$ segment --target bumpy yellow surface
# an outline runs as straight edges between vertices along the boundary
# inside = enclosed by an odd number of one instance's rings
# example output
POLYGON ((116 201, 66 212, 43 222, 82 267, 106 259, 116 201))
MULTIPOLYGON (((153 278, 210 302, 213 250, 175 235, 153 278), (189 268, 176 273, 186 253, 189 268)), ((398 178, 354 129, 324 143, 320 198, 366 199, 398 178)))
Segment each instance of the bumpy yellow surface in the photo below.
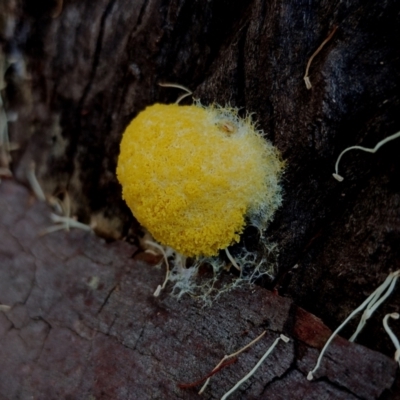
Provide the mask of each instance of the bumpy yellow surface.
POLYGON ((241 120, 234 110, 215 107, 206 108, 199 105, 185 106, 156 104, 147 108, 136 117, 126 129, 120 147, 117 175, 123 189, 123 197, 138 221, 160 242, 187 256, 211 256, 237 241, 244 227, 246 214, 265 210, 265 201, 270 202, 271 214, 280 203, 280 194, 268 182, 277 180, 282 168, 282 163, 273 147, 255 131, 249 119, 241 120))

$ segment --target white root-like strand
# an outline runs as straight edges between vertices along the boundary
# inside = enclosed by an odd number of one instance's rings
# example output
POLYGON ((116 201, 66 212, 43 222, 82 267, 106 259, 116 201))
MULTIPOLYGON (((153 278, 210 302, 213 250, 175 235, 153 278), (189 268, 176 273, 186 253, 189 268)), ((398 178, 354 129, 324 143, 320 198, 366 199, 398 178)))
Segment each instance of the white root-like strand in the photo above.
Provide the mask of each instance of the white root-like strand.
POLYGON ((309 59, 306 68, 305 74, 303 78, 305 82, 307 90, 308 89, 309 90, 313 87, 309 78, 309 71, 311 64, 313 60, 323 48, 331 39, 335 33, 337 29, 336 25, 328 36, 321 44, 309 59))
MULTIPOLYGON (((307 376, 308 381, 314 378, 314 374, 319 368, 324 354, 330 344, 341 329, 358 313, 367 308, 368 312, 364 315, 369 317, 386 298, 390 295, 394 288, 396 281, 400 274, 400 270, 390 273, 383 283, 379 287, 357 308, 348 316, 345 320, 331 335, 325 344, 319 356, 316 364, 313 370, 310 371, 307 376), (381 294, 387 289, 386 293, 381 294)), ((357 335, 361 330, 364 325, 367 318, 362 318, 357 329, 350 339, 351 341, 354 340, 357 335)))
POLYGON ((42 201, 46 201, 46 197, 36 177, 35 171, 35 167, 36 167, 34 162, 31 162, 30 166, 29 167, 26 172, 26 176, 31 188, 35 195, 38 200, 42 201))
POLYGON ((228 249, 229 248, 225 248, 225 252, 228 258, 234 267, 240 272, 241 272, 241 268, 237 263, 230 253, 228 249))
POLYGON ((158 286, 154 293, 153 294, 154 297, 158 297, 161 292, 165 287, 169 279, 170 271, 169 263, 168 261, 168 257, 162 246, 155 242, 148 240, 147 239, 144 243, 154 247, 155 248, 161 253, 164 259, 166 266, 166 275, 163 284, 158 286))
POLYGON ((385 330, 389 336, 393 343, 396 349, 394 357, 395 361, 398 362, 398 363, 400 367, 400 343, 398 339, 391 329, 388 324, 388 319, 390 318, 398 320, 400 317, 399 313, 390 313, 392 314, 387 314, 383 319, 383 325, 385 330))
MULTIPOLYGON (((80 222, 75 219, 70 217, 71 209, 70 197, 66 191, 63 204, 56 198, 49 196, 48 203, 55 209, 64 213, 64 217, 53 213, 50 214, 51 219, 56 225, 46 228, 38 234, 41 236, 64 229, 68 231, 72 228, 75 228, 87 231, 92 231, 92 227, 80 222)), ((43 201, 47 201, 47 198, 36 177, 35 170, 35 163, 32 162, 26 173, 26 176, 33 192, 38 200, 43 201)))
POLYGON ((399 277, 400 271, 396 271, 396 272, 389 274, 385 281, 374 293, 374 295, 369 302, 365 310, 362 315, 361 319, 354 334, 350 337, 349 341, 353 343, 363 328, 366 322, 380 305, 382 304, 393 291, 396 284, 397 278, 399 277), (384 293, 385 289, 387 291, 384 293))
POLYGON ((400 131, 388 137, 377 143, 375 147, 373 148, 368 148, 360 146, 353 146, 349 147, 342 151, 337 160, 335 166, 335 173, 333 173, 333 177, 341 183, 344 179, 338 172, 339 163, 343 155, 347 152, 351 150, 360 150, 371 153, 375 153, 379 148, 388 142, 395 139, 400 137, 400 131))
POLYGON ((61 216, 51 213, 50 216, 53 222, 57 224, 58 225, 51 226, 43 230, 40 234, 41 236, 60 230, 68 230, 71 228, 75 228, 80 229, 86 231, 92 231, 92 227, 83 223, 79 222, 72 218, 64 216, 61 216))
POLYGON ((194 93, 187 88, 182 85, 169 83, 159 83, 159 86, 166 87, 168 87, 180 89, 186 92, 186 93, 182 95, 176 100, 175 104, 179 104, 183 99, 193 94, 191 93, 194 93))
POLYGON ((250 378, 256 371, 268 356, 274 349, 280 340, 284 341, 285 343, 289 342, 289 338, 282 334, 273 342, 273 343, 265 353, 262 357, 248 374, 235 384, 235 386, 231 388, 228 392, 224 394, 221 400, 225 400, 235 391, 236 391, 239 386, 250 378))

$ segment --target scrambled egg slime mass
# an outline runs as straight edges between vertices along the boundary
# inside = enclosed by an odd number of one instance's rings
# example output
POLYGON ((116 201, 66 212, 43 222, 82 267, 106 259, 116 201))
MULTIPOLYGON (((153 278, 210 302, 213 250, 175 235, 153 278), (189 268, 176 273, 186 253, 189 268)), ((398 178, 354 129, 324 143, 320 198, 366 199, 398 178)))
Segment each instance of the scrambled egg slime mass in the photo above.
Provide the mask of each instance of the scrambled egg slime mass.
POLYGON ((117 175, 123 189, 123 197, 137 220, 150 232, 157 241, 186 256, 213 256, 238 240, 246 222, 264 228, 281 202, 281 191, 279 180, 283 167, 278 151, 255 128, 249 116, 245 119, 240 118, 235 109, 216 106, 205 107, 198 104, 187 106, 155 104, 148 107, 133 119, 125 131, 121 143, 117 171, 117 175))

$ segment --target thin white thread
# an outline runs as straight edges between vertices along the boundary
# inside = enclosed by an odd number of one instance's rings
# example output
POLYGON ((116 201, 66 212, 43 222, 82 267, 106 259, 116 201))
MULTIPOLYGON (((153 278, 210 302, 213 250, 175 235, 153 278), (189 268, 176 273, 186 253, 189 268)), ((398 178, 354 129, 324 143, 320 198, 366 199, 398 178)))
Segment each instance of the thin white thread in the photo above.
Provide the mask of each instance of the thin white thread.
MULTIPOLYGON (((371 309, 375 310, 381 303, 379 300, 382 293, 385 289, 389 287, 388 292, 383 296, 385 300, 392 291, 395 283, 400 273, 400 270, 398 270, 389 274, 385 280, 366 300, 348 316, 345 320, 331 335, 325 344, 317 360, 317 362, 313 370, 308 373, 307 377, 308 381, 313 379, 313 374, 317 371, 320 366, 321 361, 324 354, 329 345, 340 330, 358 313, 371 304, 370 310, 371 309), (393 286, 390 284, 394 281, 393 286)), ((358 327, 356 332, 359 332, 358 327)), ((355 335, 354 333, 352 337, 355 335)))
POLYGON ((231 262, 234 267, 240 272, 241 271, 241 267, 240 267, 232 256, 229 251, 228 248, 225 248, 225 252, 228 258, 231 262))
POLYGON ((308 90, 312 88, 312 86, 311 82, 309 78, 309 69, 313 60, 319 53, 323 48, 331 39, 336 31, 338 27, 336 25, 328 36, 321 44, 309 59, 306 68, 305 74, 303 78, 305 82, 306 86, 308 90))
POLYGON ((333 175, 334 178, 340 182, 344 180, 344 178, 343 177, 339 175, 338 170, 339 163, 343 155, 348 151, 356 149, 366 151, 364 152, 374 153, 382 146, 386 143, 399 137, 400 137, 400 131, 386 138, 379 142, 378 142, 374 148, 368 148, 360 146, 353 146, 345 149, 339 156, 336 162, 335 167, 335 172, 333 175))
POLYGON ((388 283, 383 287, 383 284, 376 290, 375 294, 371 300, 368 304, 362 316, 358 326, 354 334, 350 337, 349 341, 352 342, 354 341, 363 328, 366 322, 380 305, 381 305, 392 292, 396 284, 397 279, 399 275, 399 271, 390 274, 387 278, 388 283), (382 295, 388 284, 390 284, 385 294, 382 295))
POLYGON ((398 339, 391 329, 388 324, 388 319, 391 318, 396 319, 396 320, 400 318, 400 315, 397 313, 390 313, 392 314, 387 314, 383 319, 383 325, 385 330, 388 334, 394 345, 396 349, 394 357, 395 361, 399 363, 399 367, 400 365, 400 343, 398 339))
POLYGON ((157 243, 154 242, 149 240, 145 240, 147 241, 143 242, 154 247, 161 252, 162 255, 164 259, 166 266, 166 275, 163 284, 158 286, 154 293, 153 294, 154 297, 158 297, 161 292, 165 287, 169 279, 170 270, 169 265, 168 258, 166 252, 165 252, 163 247, 157 243))
POLYGON ((191 95, 192 95, 193 92, 183 86, 178 84, 166 83, 159 83, 159 86, 166 87, 168 87, 177 88, 185 91, 188 92, 182 95, 176 100, 175 104, 179 104, 183 99, 191 95))
POLYGON ((221 400, 226 400, 233 392, 237 390, 238 387, 252 376, 260 366, 263 362, 274 349, 280 340, 282 340, 286 343, 289 342, 289 338, 284 335, 281 334, 273 343, 262 357, 248 374, 235 384, 235 386, 228 391, 228 392, 224 394, 221 400))

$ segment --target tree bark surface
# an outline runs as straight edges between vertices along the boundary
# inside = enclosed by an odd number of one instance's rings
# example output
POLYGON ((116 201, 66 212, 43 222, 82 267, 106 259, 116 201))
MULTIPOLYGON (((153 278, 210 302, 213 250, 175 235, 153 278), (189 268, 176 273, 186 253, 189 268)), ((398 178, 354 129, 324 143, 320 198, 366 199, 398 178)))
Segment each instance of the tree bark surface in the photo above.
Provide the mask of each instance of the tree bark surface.
POLYGON ((229 398, 236 399, 369 399, 388 398, 397 370, 395 361, 377 352, 338 337, 329 349, 312 383, 305 378, 314 365, 320 351, 331 331, 316 317, 293 304, 291 300, 258 287, 237 289, 222 296, 209 308, 185 295, 179 300, 164 291, 158 299, 153 296, 154 290, 163 279, 164 271, 133 256, 135 249, 127 243, 117 242, 110 244, 90 233, 77 230, 55 232, 45 235, 39 234, 52 223, 50 217, 51 210, 46 204, 34 200, 25 188, 10 181, 0 184, 0 232, 3 239, 0 243, 0 335, 0 398, 11 399, 166 399, 219 398, 252 369, 274 340, 284 333, 291 340, 287 343, 281 341, 253 376, 229 398), (210 372, 224 355, 235 352, 264 331, 266 335, 246 352, 238 356, 237 362, 214 375, 203 396, 198 395, 195 388, 180 389, 177 384, 195 382, 210 372))
MULTIPOLYGON (((286 162, 283 204, 265 234, 279 248, 274 279, 259 284, 289 298, 280 300, 281 321, 290 320, 300 307, 322 319, 332 331, 392 272, 400 268, 400 138, 385 145, 374 155, 352 150, 343 157, 339 172, 345 179, 340 183, 332 178, 337 157, 346 147, 356 145, 374 147, 379 141, 400 130, 400 2, 393 0, 382 2, 356 0, 351 2, 323 0, 318 2, 295 1, 161 0, 49 0, 36 4, 24 0, 0 1, 0 112, 6 111, 12 151, 12 164, 1 158, 1 176, 8 166, 17 180, 26 184, 33 165, 40 184, 48 197, 68 192, 72 211, 82 222, 95 224, 98 234, 115 240, 134 234, 137 226, 123 201, 115 173, 120 139, 127 124, 149 104, 175 102, 178 91, 157 86, 161 81, 186 85, 203 104, 230 104, 252 114, 269 140, 280 150, 286 162), (336 26, 335 34, 313 60, 309 72, 312 88, 308 91, 303 79, 309 58, 336 26)), ((84 390, 84 353, 93 357, 88 371, 95 376, 93 365, 101 363, 92 348, 98 340, 118 348, 122 355, 109 364, 99 367, 106 381, 115 364, 114 390, 122 390, 117 383, 119 372, 131 380, 130 370, 135 370, 142 388, 156 398, 157 390, 173 390, 181 396, 195 395, 176 390, 176 381, 156 378, 158 354, 149 348, 165 343, 170 350, 188 342, 189 332, 197 333, 199 321, 184 314, 194 309, 193 315, 209 315, 205 329, 217 329, 228 314, 233 318, 225 330, 238 326, 232 337, 238 338, 247 315, 258 314, 261 298, 274 298, 261 288, 227 295, 209 311, 186 299, 182 304, 167 296, 159 301, 150 295, 161 282, 163 274, 136 260, 113 261, 115 248, 126 254, 134 251, 119 241, 80 259, 72 254, 97 239, 77 233, 62 236, 66 242, 58 241, 63 232, 37 239, 32 231, 21 229, 28 239, 47 247, 29 248, 30 252, 42 251, 42 258, 57 257, 56 269, 42 264, 5 229, 1 236, 4 260, 22 257, 8 278, 0 282, 5 303, 28 314, 25 301, 40 296, 40 304, 32 308, 32 330, 38 329, 37 349, 26 352, 12 364, 17 377, 31 361, 47 355, 40 343, 49 343, 49 356, 63 362, 65 353, 57 353, 58 334, 87 347, 87 354, 71 345, 80 361, 67 374, 83 376, 76 387, 84 390), (98 296, 95 309, 111 294, 100 314, 85 314, 83 325, 98 335, 88 341, 71 327, 78 318, 67 301, 70 289, 72 298, 98 296), (108 274, 102 290, 86 290, 80 274, 93 270, 93 277, 104 267, 108 274), (145 317, 162 331, 163 337, 140 335, 145 317), (177 318, 186 320, 186 335, 178 336, 179 328, 162 325, 177 318), (135 343, 141 361, 124 370, 135 343), (140 320, 135 330, 117 325, 130 318, 140 320), (62 319, 61 330, 51 328, 51 315, 62 319), (42 276, 41 290, 28 282, 42 276), (243 305, 232 314, 230 310, 239 298, 243 305), (24 268, 19 282, 18 268, 24 268)), ((206 336, 221 344, 213 354, 193 348, 182 356, 168 354, 177 381, 190 381, 210 371, 217 358, 247 342, 224 342, 210 331, 206 336), (184 367, 179 374, 177 365, 201 365, 198 372, 184 367), (199 357, 208 358, 206 363, 196 364, 199 357)), ((395 348, 381 325, 385 314, 400 310, 399 287, 369 320, 357 341, 392 358, 395 348)), ((270 383, 260 384, 284 393, 283 382, 291 380, 296 387, 329 392, 332 379, 310 384, 302 379, 304 373, 299 362, 295 368, 282 366, 270 383)), ((213 377, 209 396, 219 396, 241 373, 219 380, 239 369, 240 361, 213 377)), ((338 382, 345 395, 365 396, 338 382)), ((43 215, 31 211, 23 225, 43 215)), ((356 326, 355 320, 342 334, 348 338, 356 326)), ((250 397, 262 393, 251 385, 248 392, 250 397)), ((276 329, 264 339, 270 343, 280 329, 276 329)), ((395 333, 400 336, 399 322, 391 321, 395 333)), ((57 371, 44 362, 57 383, 57 371)), ((0 117, 0 145, 4 123, 3 112, 0 117)), ((67 380, 60 380, 59 386, 71 390, 67 380)), ((33 388, 47 386, 39 377, 33 388)), ((13 323, 0 314, 6 327, 13 323)), ((262 322, 250 326, 259 332, 262 322)), ((6 182, 3 189, 15 187, 6 182)), ((23 341, 15 333, 15 342, 23 341)))

